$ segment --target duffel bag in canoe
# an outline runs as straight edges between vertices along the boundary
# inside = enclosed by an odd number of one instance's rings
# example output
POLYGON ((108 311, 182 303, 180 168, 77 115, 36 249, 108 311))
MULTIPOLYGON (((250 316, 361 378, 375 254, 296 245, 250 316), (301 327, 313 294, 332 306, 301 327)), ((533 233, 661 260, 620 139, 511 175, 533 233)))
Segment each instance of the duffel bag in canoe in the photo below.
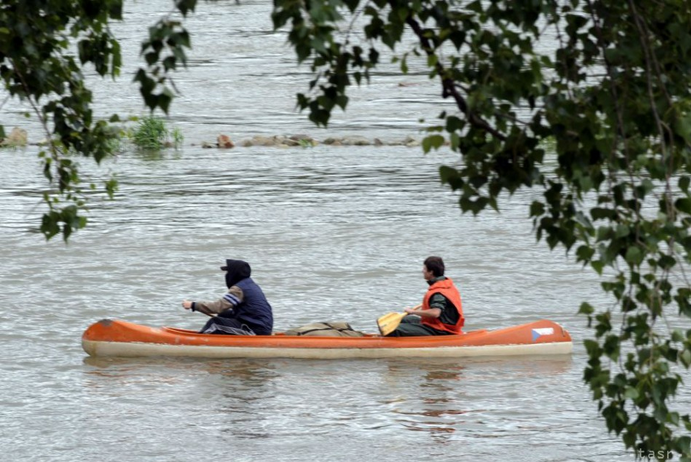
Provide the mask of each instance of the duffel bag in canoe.
POLYGON ((285 331, 285 335, 296 336, 317 336, 340 337, 361 337, 366 335, 365 333, 354 330, 347 322, 317 322, 306 325, 290 329, 285 331))

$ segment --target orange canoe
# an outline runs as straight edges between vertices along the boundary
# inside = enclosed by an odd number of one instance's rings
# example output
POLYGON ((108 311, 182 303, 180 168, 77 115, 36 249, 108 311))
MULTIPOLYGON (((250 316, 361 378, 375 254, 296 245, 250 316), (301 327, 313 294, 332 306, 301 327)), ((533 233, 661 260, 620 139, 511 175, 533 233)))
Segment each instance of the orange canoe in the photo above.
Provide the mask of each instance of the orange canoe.
POLYGON ((105 319, 92 324, 82 335, 82 346, 89 355, 99 357, 179 356, 213 358, 292 358, 315 359, 414 357, 449 357, 571 354, 573 346, 570 334, 557 323, 546 320, 495 330, 478 330, 456 335, 390 338, 372 334, 362 337, 324 337, 290 336, 279 333, 265 336, 243 336, 200 334, 194 331, 167 327, 150 327, 119 320, 105 319))

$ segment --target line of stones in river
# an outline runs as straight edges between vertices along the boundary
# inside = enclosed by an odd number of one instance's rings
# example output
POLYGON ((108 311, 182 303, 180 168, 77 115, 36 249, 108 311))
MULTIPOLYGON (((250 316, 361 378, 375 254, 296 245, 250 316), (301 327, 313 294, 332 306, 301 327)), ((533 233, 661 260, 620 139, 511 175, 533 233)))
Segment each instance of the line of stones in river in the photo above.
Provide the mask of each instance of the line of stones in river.
POLYGON ((420 142, 412 136, 408 136, 400 141, 388 142, 384 142, 377 138, 371 139, 361 136, 329 137, 320 141, 308 135, 280 135, 268 136, 256 135, 251 138, 243 139, 237 143, 233 142, 229 136, 223 134, 218 136, 215 143, 207 142, 202 142, 201 148, 218 148, 227 149, 237 147, 252 147, 256 146, 271 147, 307 147, 319 145, 340 146, 400 146, 413 147, 420 146, 420 142))
MULTIPOLYGON (((279 147, 283 148, 298 147, 310 147, 319 145, 340 146, 396 146, 415 147, 420 146, 420 141, 410 135, 399 141, 385 142, 378 138, 370 139, 358 135, 339 137, 329 137, 320 141, 308 135, 278 135, 270 136, 256 135, 250 138, 243 139, 237 143, 233 142, 229 136, 220 134, 215 143, 205 141, 201 143, 201 148, 213 148, 228 149, 236 147, 279 147)), ((29 144, 26 130, 15 127, 7 137, 0 141, 0 147, 20 147, 29 144)), ((46 140, 35 144, 45 146, 46 140)), ((164 144, 164 148, 173 147, 164 144)))

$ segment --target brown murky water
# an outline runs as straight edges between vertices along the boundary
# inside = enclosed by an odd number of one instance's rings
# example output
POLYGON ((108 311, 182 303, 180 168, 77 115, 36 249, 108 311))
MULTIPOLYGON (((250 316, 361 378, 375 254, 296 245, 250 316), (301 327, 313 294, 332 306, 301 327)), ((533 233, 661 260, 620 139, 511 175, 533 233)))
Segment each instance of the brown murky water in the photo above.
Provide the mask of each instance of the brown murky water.
MULTIPOLYGON (((524 192, 507 201, 501 213, 462 217, 453 195, 438 184, 437 166, 458 160, 451 152, 422 155, 420 148, 385 147, 243 148, 223 152, 198 147, 223 132, 237 139, 257 134, 361 135, 391 140, 420 135, 418 118, 433 118, 439 110, 436 86, 421 73, 402 78, 393 72, 382 72, 371 85, 354 92, 348 115, 336 114, 329 130, 317 130, 294 110, 294 93, 307 89, 305 71, 297 67, 281 33, 271 32, 268 1, 203 3, 188 25, 195 33, 190 68, 175 81, 183 95, 174 103, 170 122, 187 136, 183 148, 156 156, 129 151, 98 169, 84 164, 92 178, 116 171, 122 188, 115 203, 93 198, 89 227, 75 235, 67 247, 58 240, 46 244, 36 231, 44 186, 33 147, 0 153, 0 239, 4 256, 0 271, 0 341, 5 350, 0 357, 0 459, 65 461, 318 460, 505 460, 524 461, 631 460, 618 442, 608 435, 580 379, 586 359, 580 342, 588 332, 576 312, 581 300, 603 303, 596 278, 534 241, 528 216, 529 194, 524 192), (179 307, 182 298, 214 298, 224 291, 219 265, 226 258, 246 258, 274 306, 277 330, 315 321, 347 320, 356 328, 373 332, 378 315, 417 303, 426 288, 419 271, 424 257, 441 254, 463 293, 468 329, 506 326, 546 317, 566 325, 576 340, 574 357, 521 359, 328 361, 262 360, 195 361, 178 359, 98 360, 87 358, 80 347, 80 334, 90 323, 108 316, 148 324, 196 328, 206 320, 179 307)), ((130 64, 119 84, 97 84, 99 112, 144 115, 139 95, 129 83, 130 64)), ((167 2, 129 2, 126 22, 116 30, 125 40, 125 53, 136 56, 142 30, 166 10, 167 2)), ((23 124, 36 139, 37 127, 19 117, 21 107, 9 101, 1 114, 3 125, 23 124)))

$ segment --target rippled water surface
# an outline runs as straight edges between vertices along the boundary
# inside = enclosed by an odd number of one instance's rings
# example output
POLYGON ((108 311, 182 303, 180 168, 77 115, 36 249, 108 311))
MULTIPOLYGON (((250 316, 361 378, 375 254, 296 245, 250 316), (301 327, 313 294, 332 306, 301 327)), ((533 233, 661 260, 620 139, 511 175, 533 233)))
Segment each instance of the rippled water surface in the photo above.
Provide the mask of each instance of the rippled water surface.
MULTIPOLYGON (((115 202, 93 194, 88 226, 65 245, 57 239, 46 244, 37 231, 45 186, 36 157, 38 147, 0 152, 0 239, 3 255, 0 271, 0 343, 5 348, 0 358, 0 460, 103 461, 293 460, 577 461, 632 460, 615 438, 608 435, 580 378, 586 361, 581 341, 589 332, 575 313, 582 300, 605 304, 594 276, 533 240, 528 212, 531 196, 523 192, 506 201, 500 214, 489 212, 477 218, 459 213, 454 195, 438 184, 438 166, 458 161, 449 151, 423 155, 419 148, 392 147, 238 148, 228 152, 198 147, 223 132, 236 139, 259 134, 309 133, 318 138, 355 134, 392 140, 419 135, 419 118, 433 118, 439 110, 438 88, 421 73, 403 77, 384 71, 370 85, 354 92, 349 114, 335 114, 331 129, 319 131, 294 111, 294 93, 306 90, 307 76, 284 45, 285 34, 271 32, 268 1, 203 3, 189 21, 195 41, 189 67, 175 81, 183 95, 173 105, 170 124, 181 129, 187 138, 181 149, 156 155, 128 152, 98 168, 84 162, 85 174, 97 181, 114 171, 121 182, 115 202), (220 265, 227 258, 246 258, 274 307, 277 331, 314 321, 347 320, 357 329, 373 332, 377 316, 418 303, 426 287, 421 275, 422 260, 431 254, 441 255, 463 295, 468 329, 502 327, 547 317, 564 325, 575 338, 575 355, 562 358, 325 361, 271 360, 89 359, 79 346, 82 332, 90 323, 109 316, 146 324, 198 328, 206 319, 180 308, 182 298, 214 299, 225 291, 220 265)), ((129 81, 144 28, 167 11, 167 2, 128 2, 127 23, 117 26, 129 65, 118 83, 96 83, 99 113, 144 114, 139 95, 129 81)), ((0 115, 2 125, 24 125, 36 142, 38 127, 20 117, 21 105, 9 101, 0 115)), ((680 405, 689 404, 688 394, 681 394, 680 405)))

